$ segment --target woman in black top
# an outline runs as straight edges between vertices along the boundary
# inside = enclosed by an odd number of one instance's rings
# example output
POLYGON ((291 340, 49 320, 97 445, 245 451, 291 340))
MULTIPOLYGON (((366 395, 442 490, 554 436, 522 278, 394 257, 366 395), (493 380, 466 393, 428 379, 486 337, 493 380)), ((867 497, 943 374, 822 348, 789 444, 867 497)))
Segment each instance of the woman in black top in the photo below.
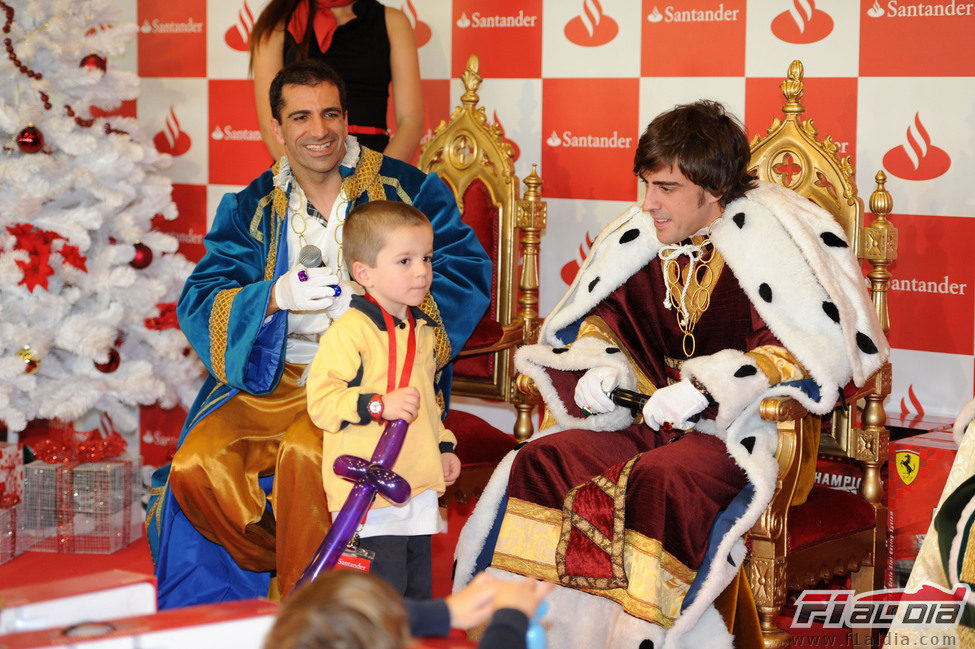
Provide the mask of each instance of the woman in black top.
POLYGON ((411 25, 403 12, 371 0, 271 0, 256 21, 251 38, 251 69, 254 75, 255 97, 262 138, 273 157, 278 158, 285 152, 270 132, 271 111, 267 95, 271 81, 283 66, 298 59, 318 58, 326 62, 342 76, 347 88, 349 132, 357 137, 361 144, 395 158, 410 161, 415 153, 422 132, 423 110, 417 51, 411 25), (392 86, 397 131, 392 137, 388 136, 386 119, 390 82, 392 86))

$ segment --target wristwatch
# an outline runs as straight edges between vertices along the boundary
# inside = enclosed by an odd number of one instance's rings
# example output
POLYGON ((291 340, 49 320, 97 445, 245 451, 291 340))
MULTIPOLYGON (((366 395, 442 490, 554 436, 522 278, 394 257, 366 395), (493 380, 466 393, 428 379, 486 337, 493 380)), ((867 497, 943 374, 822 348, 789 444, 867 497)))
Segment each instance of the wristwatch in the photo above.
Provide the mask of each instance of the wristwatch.
POLYGON ((370 416, 375 422, 381 422, 384 406, 382 396, 377 394, 369 399, 366 406, 370 416))

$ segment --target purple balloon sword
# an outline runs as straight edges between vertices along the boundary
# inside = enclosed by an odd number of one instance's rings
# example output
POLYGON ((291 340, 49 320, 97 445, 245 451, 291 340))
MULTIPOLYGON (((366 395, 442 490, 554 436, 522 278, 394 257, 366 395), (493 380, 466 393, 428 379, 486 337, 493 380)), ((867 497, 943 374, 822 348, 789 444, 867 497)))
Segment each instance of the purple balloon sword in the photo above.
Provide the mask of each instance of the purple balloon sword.
POLYGON ((404 420, 398 419, 387 423, 370 460, 344 454, 336 458, 333 468, 337 475, 354 482, 351 492, 340 510, 315 554, 297 582, 295 588, 312 581, 322 572, 333 568, 342 552, 348 544, 371 504, 377 492, 396 504, 407 502, 411 494, 409 482, 391 470, 401 450, 408 426, 404 420))

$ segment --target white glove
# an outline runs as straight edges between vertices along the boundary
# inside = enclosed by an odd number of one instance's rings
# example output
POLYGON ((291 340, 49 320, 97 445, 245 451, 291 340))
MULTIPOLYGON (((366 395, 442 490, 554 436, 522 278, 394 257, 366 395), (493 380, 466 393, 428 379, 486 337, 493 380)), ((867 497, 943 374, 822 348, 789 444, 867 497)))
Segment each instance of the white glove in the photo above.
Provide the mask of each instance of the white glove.
POLYGON ((340 295, 335 297, 331 305, 325 308, 325 312, 332 320, 336 319, 348 310, 351 302, 351 297, 355 291, 353 283, 343 280, 337 283, 341 291, 340 295))
POLYGON ((600 366, 589 369, 578 381, 574 393, 574 400, 578 407, 592 414, 600 414, 613 411, 617 407, 608 395, 619 386, 622 377, 620 368, 609 366, 600 366))
POLYGON ((705 409, 708 404, 708 400, 687 378, 675 384, 658 389, 650 397, 643 409, 643 413, 646 425, 658 431, 662 424, 669 422, 675 429, 686 430, 691 427, 687 420, 705 409))
POLYGON ((333 304, 335 297, 335 286, 339 286, 339 278, 328 268, 323 266, 307 269, 300 265, 296 265, 276 281, 273 289, 275 301, 279 309, 293 311, 317 311, 329 308, 333 304), (301 277, 307 278, 302 282, 301 277))

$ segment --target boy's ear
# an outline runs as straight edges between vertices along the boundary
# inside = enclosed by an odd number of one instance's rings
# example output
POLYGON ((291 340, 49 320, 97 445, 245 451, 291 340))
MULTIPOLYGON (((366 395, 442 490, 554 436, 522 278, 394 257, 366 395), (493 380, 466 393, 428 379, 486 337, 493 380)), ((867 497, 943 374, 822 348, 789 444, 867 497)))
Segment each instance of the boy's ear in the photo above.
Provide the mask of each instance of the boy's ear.
POLYGON ((361 261, 355 261, 352 265, 351 270, 352 278, 362 286, 365 288, 370 288, 371 283, 370 278, 369 267, 361 261))

